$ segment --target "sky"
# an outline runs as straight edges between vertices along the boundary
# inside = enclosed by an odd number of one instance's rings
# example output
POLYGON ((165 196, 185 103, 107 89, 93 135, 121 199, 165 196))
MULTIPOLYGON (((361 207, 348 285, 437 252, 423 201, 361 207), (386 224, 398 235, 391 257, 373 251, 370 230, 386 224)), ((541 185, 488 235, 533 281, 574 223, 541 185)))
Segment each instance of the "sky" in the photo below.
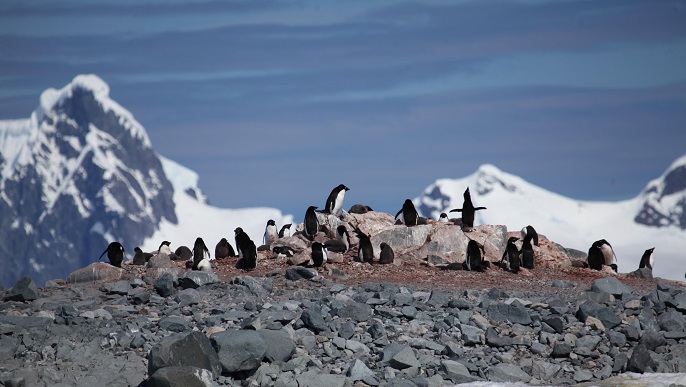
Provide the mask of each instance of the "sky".
POLYGON ((61 88, 79 74, 96 74, 110 85, 110 97, 129 110, 146 129, 157 152, 199 173, 201 187, 213 205, 228 208, 268 206, 299 217, 310 204, 322 207, 331 189, 341 183, 349 187, 344 207, 360 202, 382 211, 397 213, 405 199, 415 197, 438 178, 464 178, 486 162, 546 189, 579 200, 619 200, 634 197, 686 150, 686 1, 566 1, 562 0, 478 1, 409 0, 225 1, 203 0, 146 1, 132 0, 70 1, 12 0, 0 2, 0 119, 27 118, 38 105, 39 94, 48 87, 61 88))

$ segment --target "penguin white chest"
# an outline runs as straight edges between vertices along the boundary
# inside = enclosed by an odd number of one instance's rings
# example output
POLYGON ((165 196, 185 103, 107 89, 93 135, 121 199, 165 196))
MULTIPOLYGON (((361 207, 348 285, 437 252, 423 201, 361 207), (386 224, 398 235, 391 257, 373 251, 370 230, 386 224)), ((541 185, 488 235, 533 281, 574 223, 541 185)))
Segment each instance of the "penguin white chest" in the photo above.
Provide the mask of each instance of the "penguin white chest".
POLYGON ((331 214, 337 214, 340 210, 342 207, 343 202, 345 194, 346 191, 344 189, 339 192, 334 201, 332 204, 331 214))

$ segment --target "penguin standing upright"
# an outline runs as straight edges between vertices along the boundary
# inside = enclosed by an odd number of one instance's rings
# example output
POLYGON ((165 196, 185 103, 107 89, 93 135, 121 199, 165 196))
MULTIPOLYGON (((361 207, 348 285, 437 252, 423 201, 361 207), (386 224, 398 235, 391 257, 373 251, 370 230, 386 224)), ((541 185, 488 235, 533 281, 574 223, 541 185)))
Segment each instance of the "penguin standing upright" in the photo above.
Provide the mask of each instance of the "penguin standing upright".
POLYGON ((304 234, 309 240, 313 240, 318 230, 319 225, 316 213, 317 206, 309 206, 305 213, 304 224, 304 234))
POLYGON ((327 213, 335 215, 339 212, 342 207, 343 202, 345 194, 349 189, 349 188, 342 184, 340 184, 332 190, 328 197, 326 201, 325 207, 322 213, 327 213))
POLYGON ((439 217, 438 221, 443 223, 447 223, 449 222, 449 218, 447 214, 445 213, 441 213, 439 217))
POLYGON ((464 266, 465 270, 482 272, 485 268, 483 263, 482 252, 485 256, 484 248, 481 244, 474 240, 470 239, 467 246, 464 266))
POLYGON ((360 261, 364 262, 369 263, 373 262, 374 256, 373 251, 373 247, 370 239, 367 235, 360 231, 358 231, 358 236, 359 240, 358 247, 358 256, 360 261))
POLYGON ((514 273, 518 273, 520 269, 521 263, 520 257, 520 253, 515 243, 520 238, 516 237, 510 237, 508 240, 505 252, 504 253, 501 262, 507 258, 507 261, 509 265, 509 270, 514 273))
POLYGON ((601 249, 602 241, 595 241, 589 249, 588 253, 587 258, 588 267, 594 270, 600 271, 605 261, 605 258, 601 249))
POLYGON ((121 267, 121 264, 124 258, 125 250, 123 246, 118 242, 111 242, 99 258, 99 261, 106 252, 110 264, 116 267, 121 267))
POLYGON ((202 270, 198 266, 203 266, 209 265, 209 260, 206 262, 201 262, 206 260, 205 253, 209 259, 211 257, 209 251, 202 238, 198 237, 194 243, 193 254, 193 261, 192 270, 202 270))
POLYGON ((276 225, 274 220, 273 219, 269 219, 266 225, 263 240, 263 244, 268 245, 269 245, 278 239, 278 234, 276 225))
POLYGON ((257 264, 258 257, 257 248, 253 240, 249 239, 245 243, 245 250, 243 253, 243 257, 238 265, 240 267, 248 271, 254 270, 256 268, 257 264))
POLYGON ((396 214, 395 218, 398 219, 401 215, 401 221, 407 226, 414 226, 418 224, 419 216, 414 205, 410 199, 406 199, 400 211, 396 214))
POLYGON ((239 257, 243 258, 244 254, 247 249, 248 245, 246 244, 251 240, 249 236, 245 233, 241 227, 237 227, 234 231, 235 235, 236 250, 239 257))
POLYGON ((288 223, 290 224, 287 224, 283 225, 278 234, 279 238, 290 237, 290 228, 292 224, 288 223))
POLYGON ((462 212, 462 225, 464 231, 472 231, 474 224, 475 212, 478 210, 488 209, 485 207, 474 207, 473 203, 472 203, 470 191, 468 187, 463 194, 463 207, 459 209, 453 209, 448 212, 462 212))
POLYGON ((232 257, 236 255, 233 248, 226 238, 222 238, 217 244, 215 248, 215 259, 221 259, 229 257, 232 257))
POLYGON ((648 249, 644 252, 640 261, 639 268, 639 269, 646 268, 653 269, 654 261, 653 254, 655 247, 648 249))
POLYGON ((614 262, 616 261, 616 256, 612 247, 608 241, 603 239, 597 241, 602 252, 604 260, 604 264, 613 268, 614 271, 617 272, 617 266, 614 262))
POLYGON ((527 233, 523 240, 521 251, 522 259, 522 266, 530 270, 534 270, 534 251, 531 242, 534 237, 532 233, 527 233))
POLYGON ((312 245, 311 259, 314 267, 322 267, 327 261, 327 248, 319 242, 314 242, 312 245))
POLYGON ((533 240, 533 244, 536 246, 540 246, 539 245, 538 239, 539 240, 538 234, 534 228, 530 225, 526 226, 527 227, 522 228, 521 232, 522 240, 524 240, 528 235, 532 236, 530 240, 533 240))
POLYGON ((381 251, 380 252, 380 257, 378 263, 381 264, 392 264, 394 261, 394 252, 390 245, 386 243, 381 243, 380 246, 381 251))

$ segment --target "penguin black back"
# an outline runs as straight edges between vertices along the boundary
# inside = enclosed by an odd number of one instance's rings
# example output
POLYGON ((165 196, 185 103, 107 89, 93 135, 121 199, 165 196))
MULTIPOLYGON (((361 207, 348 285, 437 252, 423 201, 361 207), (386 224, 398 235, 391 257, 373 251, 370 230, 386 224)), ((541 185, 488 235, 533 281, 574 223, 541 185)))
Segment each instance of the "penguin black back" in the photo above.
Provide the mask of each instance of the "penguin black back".
POLYGON ((370 238, 365 234, 358 230, 359 245, 358 243, 358 256, 362 262, 366 262, 369 263, 373 262, 374 255, 373 254, 373 247, 370 238))
POLYGON ((202 238, 198 237, 194 243, 193 254, 193 265, 192 270, 198 270, 198 263, 203 260, 206 253, 209 259, 210 255, 209 251, 204 242, 202 238))
POLYGON ((192 251, 186 246, 180 246, 176 249, 175 253, 180 259, 181 260, 186 261, 190 260, 193 256, 192 251))
POLYGON ((470 239, 468 243, 467 248, 465 262, 465 268, 470 271, 476 271, 480 272, 484 270, 483 260, 482 253, 484 249, 483 246, 476 241, 470 239))
POLYGON ((601 270, 605 260, 603 253, 601 249, 602 241, 595 241, 589 249, 587 259, 588 267, 594 270, 601 270))
POLYGON ((237 227, 234 231, 235 233, 235 237, 236 249, 239 257, 243 257, 247 248, 247 243, 251 240, 249 236, 245 233, 241 227, 237 227))
POLYGON ((142 265, 146 264, 153 255, 154 254, 144 252, 139 248, 141 247, 135 247, 134 252, 135 250, 135 254, 133 260, 133 264, 136 265, 142 265))
POLYGON ((314 242, 312 245, 311 259, 314 267, 322 267, 326 263, 327 259, 327 250, 325 246, 318 242, 314 242))
POLYGON ((381 264, 392 264, 394 261, 394 252, 390 245, 386 243, 381 243, 380 246, 380 257, 378 263, 381 264))
POLYGON ((255 269, 257 265, 257 261, 258 257, 257 248, 254 242, 249 238, 245 245, 245 251, 243 252, 243 256, 241 265, 243 269, 250 271, 255 269))
POLYGON ((531 240, 533 241, 533 245, 538 246, 539 246, 539 238, 538 234, 534 228, 530 225, 527 225, 521 232, 522 236, 522 240, 526 238, 529 234, 531 237, 530 241, 531 240))
POLYGON ((509 237, 507 244, 506 249, 501 260, 505 260, 507 258, 509 265, 509 270, 514 273, 518 273, 520 269, 521 263, 520 257, 520 253, 515 243, 520 238, 516 237, 509 237))
POLYGON ((123 246, 118 242, 111 242, 99 258, 100 260, 106 252, 110 264, 117 267, 121 267, 121 264, 124 258, 125 250, 123 246))
POLYGON ((639 268, 640 269, 644 268, 648 268, 652 270, 653 268, 654 261, 653 254, 655 247, 648 249, 644 252, 640 261, 639 268))
POLYGON ((313 240, 318 230, 319 225, 316 213, 317 206, 310 206, 306 211, 304 222, 304 234, 309 240, 313 240))
POLYGON ((235 256, 235 253, 232 247, 226 238, 222 238, 217 244, 215 248, 215 259, 221 259, 235 256))
POLYGON ((403 220, 402 218, 403 223, 407 226, 414 226, 418 224, 419 215, 414 205, 410 199, 406 199, 400 211, 396 214, 395 218, 402 214, 403 220))
POLYGON ((521 251, 522 259, 522 266, 530 270, 534 270, 534 251, 531 242, 533 238, 533 234, 527 233, 523 240, 521 251))
POLYGON ((279 238, 282 238, 290 236, 290 228, 292 224, 288 223, 290 224, 287 224, 283 225, 278 234, 279 238))
POLYGON ((474 227, 475 211, 480 210, 486 209, 486 207, 474 207, 473 203, 472 203, 470 191, 468 187, 463 194, 463 207, 460 209, 453 209, 448 212, 462 212, 462 224, 466 231, 469 231, 474 227))

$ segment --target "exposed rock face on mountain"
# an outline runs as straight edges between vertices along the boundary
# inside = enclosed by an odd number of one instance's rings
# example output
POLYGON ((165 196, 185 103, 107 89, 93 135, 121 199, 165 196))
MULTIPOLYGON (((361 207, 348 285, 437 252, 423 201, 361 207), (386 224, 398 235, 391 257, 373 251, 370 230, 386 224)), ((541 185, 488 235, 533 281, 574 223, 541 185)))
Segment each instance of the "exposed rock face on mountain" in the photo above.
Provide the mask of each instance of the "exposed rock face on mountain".
POLYGON ((0 122, 0 165, 2 173, 0 179, 0 266, 0 283, 8 284, 25 275, 31 276, 38 284, 57 277, 65 278, 68 273, 97 259, 112 240, 127 242, 126 246, 137 245, 154 232, 157 225, 163 218, 171 222, 176 222, 172 185, 166 176, 159 157, 153 150, 145 130, 126 110, 110 99, 108 86, 97 76, 77 76, 72 83, 59 90, 50 89, 41 94, 40 105, 28 119, 0 122))
POLYGON ((683 230, 686 229, 686 156, 684 156, 674 162, 661 177, 650 182, 640 195, 643 200, 643 205, 634 220, 638 223, 658 227, 676 226, 683 230))

